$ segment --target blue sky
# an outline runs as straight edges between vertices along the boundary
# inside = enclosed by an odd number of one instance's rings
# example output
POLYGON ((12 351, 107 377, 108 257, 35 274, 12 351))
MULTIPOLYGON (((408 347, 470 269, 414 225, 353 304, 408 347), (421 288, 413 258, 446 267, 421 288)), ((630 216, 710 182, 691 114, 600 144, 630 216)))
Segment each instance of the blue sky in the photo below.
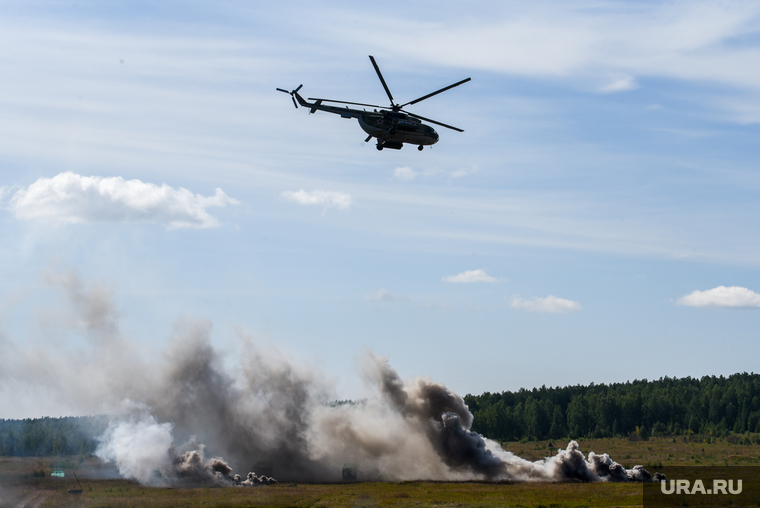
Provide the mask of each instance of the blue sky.
MULTIPOLYGON (((0 336, 16 362, 44 343, 64 359, 85 347, 81 327, 60 280, 74 273, 88 291, 103 290, 116 305, 123 335, 146 352, 168 341, 177 320, 202 319, 213 323, 213 341, 224 350, 242 333, 317 367, 335 382, 336 397, 358 397, 356 357, 366 348, 389 357, 402 376, 428 375, 462 394, 568 384, 756 371, 760 299, 758 219, 760 210, 757 139, 760 134, 760 8, 756 2, 468 2, 386 2, 364 6, 351 2, 38 2, 6 2, 0 25, 0 176, 0 336), (439 127, 440 143, 428 149, 375 150, 355 121, 293 108, 289 98, 274 89, 303 86, 302 95, 384 104, 387 99, 368 58, 374 55, 395 98, 403 103, 468 76, 472 82, 408 108, 415 113, 465 129, 462 134, 439 127)), ((79 411, 42 393, 47 389, 6 366, 0 381, 1 418, 79 411)))

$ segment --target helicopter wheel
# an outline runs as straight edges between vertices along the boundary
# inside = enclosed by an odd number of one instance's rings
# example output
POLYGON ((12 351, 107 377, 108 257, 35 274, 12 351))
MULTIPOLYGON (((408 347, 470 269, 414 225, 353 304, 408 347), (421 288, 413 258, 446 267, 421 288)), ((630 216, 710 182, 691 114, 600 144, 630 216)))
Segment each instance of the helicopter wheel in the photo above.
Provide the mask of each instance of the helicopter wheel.
POLYGON ((383 145, 378 143, 376 146, 377 150, 379 151, 383 150, 383 145))
POLYGON ((419 145, 418 148, 419 151, 422 151, 424 147, 423 145, 419 145))

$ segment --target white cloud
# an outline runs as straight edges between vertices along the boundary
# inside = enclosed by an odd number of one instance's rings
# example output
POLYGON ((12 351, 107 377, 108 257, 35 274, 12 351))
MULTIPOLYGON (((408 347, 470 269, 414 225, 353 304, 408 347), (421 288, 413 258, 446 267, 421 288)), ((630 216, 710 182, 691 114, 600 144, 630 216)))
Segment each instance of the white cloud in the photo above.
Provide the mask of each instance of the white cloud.
POLYGON ((281 193, 281 197, 288 200, 304 206, 313 205, 323 205, 326 209, 332 207, 336 207, 342 210, 348 209, 352 205, 353 200, 351 195, 343 192, 316 190, 308 192, 302 189, 298 191, 285 191, 281 193))
POLYGON ((499 280, 489 275, 482 269, 478 269, 474 270, 469 270, 454 276, 447 276, 442 279, 444 282, 453 283, 463 283, 486 282, 491 283, 500 281, 499 280))
POLYGON ((626 74, 618 74, 612 77, 612 81, 608 84, 600 89, 601 92, 606 93, 610 93, 634 90, 640 87, 639 86, 634 77, 626 74))
POLYGON ((414 180, 418 177, 428 178, 435 177, 462 178, 474 173, 477 169, 474 167, 460 169, 452 171, 446 171, 441 169, 431 168, 420 171, 416 171, 407 165, 403 167, 398 167, 394 169, 394 177, 399 180, 408 181, 414 180))
POLYGON ((380 289, 373 293, 367 293, 364 298, 369 301, 380 301, 391 302, 408 301, 407 297, 400 295, 394 295, 384 289, 380 289))
POLYGON ((425 300, 427 301, 418 302, 415 306, 418 308, 426 310, 452 310, 453 307, 451 303, 447 302, 439 302, 431 300, 425 300))
POLYGON ((581 305, 577 302, 550 295, 546 297, 535 297, 528 299, 524 299, 518 296, 513 297, 510 305, 514 308, 517 308, 533 312, 564 313, 573 311, 582 310, 581 305))
POLYGON ((61 223, 136 222, 166 223, 171 228, 210 228, 219 226, 217 219, 207 213, 206 207, 234 205, 240 202, 227 196, 221 189, 217 188, 215 195, 208 197, 193 193, 183 188, 176 189, 165 184, 160 186, 138 180, 126 180, 121 177, 84 176, 68 171, 51 178, 40 178, 25 189, 18 190, 9 201, 9 209, 20 219, 46 219, 61 223))
POLYGON ((741 308, 760 308, 760 294, 743 287, 733 286, 731 287, 719 286, 709 290, 701 291, 697 290, 687 295, 681 297, 677 300, 677 304, 696 307, 741 308))
POLYGON ((399 167, 395 168, 394 173, 395 178, 402 180, 412 180, 419 174, 410 167, 406 166, 404 167, 399 167))
POLYGON ((471 175, 472 174, 477 171, 477 167, 472 167, 468 168, 465 168, 457 170, 454 171, 449 174, 453 178, 460 178, 471 175))

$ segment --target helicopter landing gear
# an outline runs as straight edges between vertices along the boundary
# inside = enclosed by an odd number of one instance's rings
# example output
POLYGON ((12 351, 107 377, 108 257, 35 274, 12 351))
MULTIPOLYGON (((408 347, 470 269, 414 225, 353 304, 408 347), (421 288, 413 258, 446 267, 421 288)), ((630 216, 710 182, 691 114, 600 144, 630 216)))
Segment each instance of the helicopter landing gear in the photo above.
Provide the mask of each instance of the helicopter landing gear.
POLYGON ((379 140, 376 146, 377 150, 382 150, 385 148, 390 149, 399 150, 403 147, 403 143, 399 142, 389 141, 382 141, 381 143, 379 140))
POLYGON ((424 147, 423 145, 419 145, 418 147, 418 151, 422 151, 424 147))

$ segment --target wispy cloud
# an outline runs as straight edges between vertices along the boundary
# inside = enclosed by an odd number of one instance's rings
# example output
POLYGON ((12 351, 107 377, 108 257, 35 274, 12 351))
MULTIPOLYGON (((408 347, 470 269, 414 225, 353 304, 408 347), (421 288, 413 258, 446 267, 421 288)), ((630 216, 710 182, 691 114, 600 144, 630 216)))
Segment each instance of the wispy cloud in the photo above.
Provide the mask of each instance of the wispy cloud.
POLYGON ((394 177, 400 180, 413 180, 419 174, 412 169, 412 168, 408 166, 400 167, 395 168, 394 173, 394 177))
POLYGON ((467 176, 476 172, 477 171, 477 167, 467 167, 469 168, 464 168, 456 170, 450 173, 451 178, 461 178, 467 176))
MULTIPOLYGON (((385 47, 385 52, 418 57, 421 61, 523 75, 588 81, 588 87, 599 90, 600 79, 608 82, 607 91, 629 90, 636 86, 635 76, 641 76, 723 84, 735 89, 752 90, 754 94, 741 102, 747 107, 756 101, 760 86, 756 73, 749 72, 758 54, 757 44, 746 42, 749 35, 756 33, 760 10, 756 2, 742 1, 731 3, 731 9, 717 2, 677 0, 669 3, 655 2, 638 5, 636 9, 621 8, 615 3, 593 6, 572 2, 550 2, 552 9, 546 9, 546 4, 527 3, 490 9, 487 17, 474 16, 468 20, 445 18, 441 21, 422 24, 411 20, 403 22, 391 16, 375 16, 375 26, 388 35, 377 42, 385 47), (437 39, 441 43, 433 47, 419 42, 437 39), (501 51, 505 48, 525 48, 525 51, 501 51)), ((348 28, 331 33, 330 37, 360 41, 366 36, 362 30, 347 24, 348 28)))
POLYGON ((444 282, 451 283, 469 283, 481 282, 494 283, 500 280, 489 275, 483 269, 477 269, 475 270, 470 270, 451 276, 447 276, 442 279, 444 282))
POLYGON ((760 294, 743 287, 733 286, 731 287, 719 286, 713 289, 702 291, 696 290, 690 294, 680 297, 676 303, 680 305, 699 307, 732 308, 760 308, 760 294))
POLYGON ((619 73, 612 77, 611 82, 601 88, 599 92, 610 93, 634 90, 640 87, 639 86, 634 77, 626 74, 619 73))
POLYGON ((442 301, 426 300, 415 304, 416 307, 425 310, 443 310, 447 311, 452 310, 453 307, 451 303, 442 301))
POLYGON ((545 297, 536 297, 525 299, 518 296, 513 297, 511 303, 511 307, 525 310, 533 312, 560 313, 565 313, 575 311, 582 310, 580 303, 574 301, 556 297, 552 295, 545 297))
POLYGON ((336 207, 342 210, 348 209, 353 204, 353 199, 351 195, 346 193, 333 191, 316 190, 309 192, 302 189, 298 191, 285 191, 281 193, 281 197, 287 200, 304 206, 315 205, 322 205, 325 209, 336 207))
POLYGON ((51 178, 40 178, 28 187, 17 190, 10 199, 8 208, 20 219, 44 219, 62 223, 142 222, 167 224, 169 228, 211 228, 220 226, 218 220, 207 213, 206 208, 215 206, 222 207, 240 203, 217 188, 215 195, 206 197, 182 188, 176 189, 165 184, 158 185, 137 180, 126 180, 121 177, 84 176, 68 171, 51 178))
POLYGON ((384 289, 379 289, 378 291, 365 294, 365 300, 378 302, 382 301, 387 302, 395 302, 408 301, 408 298, 402 295, 395 295, 384 289))
POLYGON ((476 171, 475 167, 464 168, 451 171, 447 171, 440 169, 428 169, 420 171, 416 171, 412 168, 408 166, 394 168, 394 176, 397 180, 408 181, 414 180, 418 177, 426 177, 424 178, 437 177, 460 178, 468 176, 476 171))

